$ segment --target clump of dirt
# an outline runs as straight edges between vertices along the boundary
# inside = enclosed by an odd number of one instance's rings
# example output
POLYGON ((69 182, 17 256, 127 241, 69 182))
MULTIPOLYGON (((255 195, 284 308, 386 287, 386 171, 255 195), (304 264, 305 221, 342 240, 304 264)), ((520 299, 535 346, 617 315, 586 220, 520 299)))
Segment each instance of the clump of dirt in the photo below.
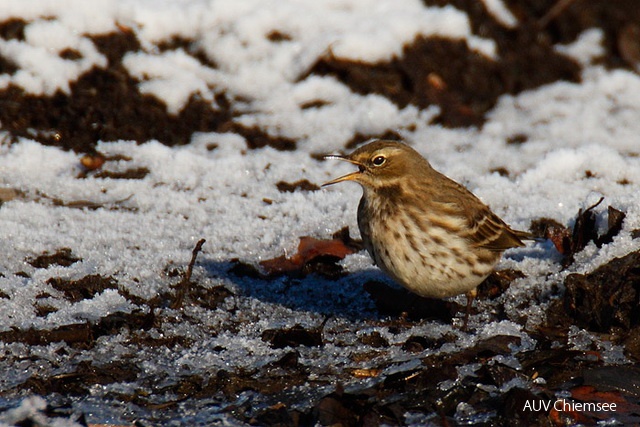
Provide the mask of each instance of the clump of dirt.
POLYGON ((92 152, 98 141, 130 140, 144 142, 155 139, 169 145, 180 145, 188 143, 193 131, 212 131, 230 118, 229 112, 214 111, 209 104, 195 98, 176 116, 169 115, 164 104, 152 96, 139 94, 137 82, 129 76, 121 65, 110 65, 108 69, 93 69, 71 84, 71 94, 56 93, 53 97, 43 97, 26 94, 21 89, 13 87, 0 91, 0 100, 5 106, 0 112, 0 119, 5 129, 15 136, 28 137, 47 145, 52 145, 81 152, 92 152))
MULTIPOLYGON (((547 0, 532 2, 525 0, 509 0, 505 2, 520 22, 521 27, 535 33, 539 37, 544 37, 552 43, 571 44, 584 30, 596 27, 602 30, 604 34, 603 46, 606 51, 600 61, 609 67, 633 69, 635 65, 627 60, 625 53, 621 47, 622 42, 631 27, 636 26, 640 21, 640 10, 634 0, 618 0, 613 2, 605 0, 559 2, 555 0, 547 0)), ((482 22, 471 15, 474 28, 482 26, 482 22)), ((455 1, 460 4, 464 1, 455 1)))
POLYGON ((103 292, 107 289, 117 289, 117 281, 111 277, 104 277, 100 275, 89 275, 77 280, 70 280, 57 277, 51 278, 47 281, 53 288, 64 293, 65 298, 71 302, 77 302, 86 299, 91 299, 96 295, 103 292))
POLYGON ((276 186, 280 192, 294 192, 299 190, 302 191, 316 191, 321 188, 317 185, 312 183, 306 179, 302 179, 292 183, 287 182, 283 181, 276 183, 276 186))
POLYGON ((61 248, 52 254, 46 252, 35 258, 31 259, 27 259, 27 263, 36 268, 47 268, 52 265, 57 265, 67 267, 77 262, 83 260, 72 255, 72 250, 69 248, 61 248))
MULTIPOLYGON (((164 103, 153 96, 140 93, 137 80, 131 77, 122 64, 122 58, 126 53, 140 50, 140 44, 133 32, 123 28, 120 32, 91 36, 98 50, 108 58, 108 65, 105 69, 93 68, 70 85, 70 95, 59 91, 50 97, 26 94, 21 88, 13 86, 0 90, 0 121, 4 130, 9 132, 14 137, 24 137, 37 140, 41 143, 81 152, 93 153, 98 141, 132 140, 140 143, 155 139, 169 146, 188 144, 194 132, 235 132, 245 137, 249 149, 271 146, 279 150, 294 150, 297 142, 288 138, 270 135, 265 131, 256 127, 247 127, 233 121, 236 115, 230 102, 222 91, 215 95, 215 106, 196 96, 192 97, 181 111, 176 115, 169 114, 164 103)), ((0 23, 0 35, 4 38, 20 38, 27 24, 22 21, 9 20, 0 23)), ((16 71, 15 66, 9 61, 0 57, 0 72, 11 73, 16 71)), ((202 54, 195 53, 197 57, 204 60, 202 54)), ((179 44, 189 44, 184 39, 179 44)))
POLYGON ((300 345, 318 347, 323 345, 321 330, 306 329, 300 325, 296 325, 290 328, 274 329, 265 330, 262 335, 262 340, 269 343, 274 348, 278 348, 295 347, 300 345))
POLYGON ((363 94, 376 93, 387 97, 401 107, 412 104, 424 109, 430 105, 439 105, 441 112, 434 122, 452 127, 482 125, 485 113, 495 105, 498 97, 504 94, 514 94, 559 80, 580 82, 580 66, 572 59, 557 52, 553 45, 574 42, 582 31, 596 26, 604 30, 606 52, 601 61, 610 66, 634 69, 637 65, 635 51, 638 47, 627 42, 628 36, 640 20, 640 10, 632 0, 613 3, 602 0, 591 2, 570 1, 565 9, 553 10, 559 2, 552 0, 538 2, 510 1, 506 3, 518 20, 515 28, 508 28, 501 24, 487 11, 482 2, 470 2, 462 0, 423 0, 426 5, 444 6, 451 5, 469 14, 473 32, 479 36, 493 39, 497 46, 497 57, 492 59, 470 49, 465 42, 435 37, 419 37, 405 47, 401 56, 390 61, 373 64, 347 60, 328 55, 320 59, 308 74, 331 74, 349 86, 354 92, 363 94))
POLYGON ((566 289, 563 299, 558 301, 548 310, 551 314, 550 318, 556 323, 573 324, 585 329, 597 332, 611 332, 620 328, 625 331, 640 327, 640 252, 633 252, 623 257, 614 259, 588 274, 570 274, 565 280, 564 284, 566 289))
POLYGON ((533 36, 520 41, 507 52, 500 52, 496 61, 470 49, 464 41, 435 37, 418 37, 410 44, 404 47, 402 56, 383 63, 371 64, 327 56, 320 59, 311 69, 309 74, 333 75, 351 88, 354 92, 363 94, 376 93, 387 97, 402 108, 410 104, 423 108, 436 104, 442 109, 435 122, 452 127, 482 125, 485 113, 495 105, 498 97, 506 93, 513 94, 558 80, 579 81, 580 66, 571 59, 557 53, 549 42, 541 47, 533 36))
POLYGON ((267 132, 255 126, 247 127, 238 123, 229 120, 220 126, 216 131, 219 132, 228 132, 237 133, 243 136, 247 142, 247 147, 250 149, 259 149, 268 146, 280 151, 294 151, 297 147, 297 142, 294 140, 286 137, 269 135, 267 132))
POLYGON ((0 38, 7 40, 17 40, 22 41, 25 39, 24 32, 27 22, 21 19, 11 18, 0 23, 0 38))
POLYGON ((94 35, 90 37, 98 51, 107 57, 107 59, 110 65, 114 65, 121 64, 122 59, 127 52, 136 51, 140 50, 141 46, 140 43, 133 32, 126 28, 121 28, 121 32, 116 32, 94 35))

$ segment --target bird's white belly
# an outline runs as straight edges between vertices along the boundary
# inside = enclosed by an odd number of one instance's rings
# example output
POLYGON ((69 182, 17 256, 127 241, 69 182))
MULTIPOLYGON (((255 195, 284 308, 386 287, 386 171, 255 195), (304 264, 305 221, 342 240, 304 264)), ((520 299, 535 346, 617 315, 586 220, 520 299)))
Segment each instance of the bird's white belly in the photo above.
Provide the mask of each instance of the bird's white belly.
POLYGON ((371 241, 371 251, 377 265, 397 282, 409 290, 423 297, 442 298, 457 295, 473 290, 490 274, 498 259, 492 264, 479 264, 477 258, 467 247, 463 239, 442 229, 435 227, 429 229, 430 237, 418 230, 409 230, 401 224, 407 224, 407 221, 399 221, 392 225, 373 227, 369 230, 371 241), (445 242, 438 245, 434 240, 445 242))

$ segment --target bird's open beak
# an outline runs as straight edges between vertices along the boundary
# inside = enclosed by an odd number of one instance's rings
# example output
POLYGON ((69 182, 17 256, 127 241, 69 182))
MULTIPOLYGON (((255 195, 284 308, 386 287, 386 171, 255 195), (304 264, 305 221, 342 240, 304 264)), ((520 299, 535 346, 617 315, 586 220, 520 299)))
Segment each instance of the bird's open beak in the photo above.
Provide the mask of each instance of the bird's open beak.
POLYGON ((361 173, 361 169, 362 165, 360 163, 350 159, 348 157, 336 155, 323 156, 325 160, 331 159, 345 161, 354 164, 360 168, 358 171, 342 176, 322 184, 323 187, 327 186, 341 182, 350 180, 353 181, 357 179, 361 173))

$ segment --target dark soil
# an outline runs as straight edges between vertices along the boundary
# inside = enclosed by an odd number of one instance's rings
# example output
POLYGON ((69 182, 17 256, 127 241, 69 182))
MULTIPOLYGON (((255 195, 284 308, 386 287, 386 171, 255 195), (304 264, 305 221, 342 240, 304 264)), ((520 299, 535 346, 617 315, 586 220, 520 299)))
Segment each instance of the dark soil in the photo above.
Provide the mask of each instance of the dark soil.
MULTIPOLYGON (((359 93, 377 93, 387 97, 400 106, 413 104, 423 108, 433 104, 439 105, 443 111, 435 121, 448 126, 482 125, 485 114, 503 93, 516 93, 558 80, 579 81, 579 64, 553 50, 553 44, 573 42, 581 31, 596 26, 605 30, 607 54, 600 60, 609 66, 631 68, 632 48, 625 38, 640 21, 640 9, 633 0, 603 1, 575 1, 557 14, 548 15, 555 1, 549 0, 537 2, 509 1, 510 7, 522 24, 513 30, 505 28, 495 21, 480 2, 464 1, 425 0, 425 4, 442 6, 450 3, 469 14, 474 32, 480 36, 494 38, 498 47, 498 60, 492 60, 469 49, 463 41, 421 36, 405 47, 402 56, 385 63, 370 64, 343 60, 329 55, 321 58, 307 74, 332 74, 359 93)), ((216 94, 217 108, 194 96, 177 116, 168 114, 162 101, 138 91, 137 80, 128 75, 121 62, 124 53, 140 50, 140 44, 133 33, 124 28, 119 32, 92 37, 96 47, 110 59, 106 69, 92 69, 71 85, 71 94, 58 93, 52 97, 32 96, 13 86, 0 91, 0 122, 13 136, 34 138, 42 143, 82 152, 93 152, 97 141, 130 140, 141 142, 156 139, 167 145, 187 144, 194 132, 235 132, 244 136, 250 149, 272 146, 281 150, 295 150, 296 141, 269 133, 256 127, 247 128, 235 122, 234 98, 221 91, 216 94)), ((160 44, 161 49, 182 47, 205 65, 215 67, 189 40, 178 39, 160 44)), ((0 23, 0 37, 5 39, 22 38, 26 22, 11 19, 0 23)), ((392 129, 385 135, 355 135, 349 146, 375 136, 394 137, 392 129)), ((0 56, 0 72, 15 73, 15 66, 0 56)))

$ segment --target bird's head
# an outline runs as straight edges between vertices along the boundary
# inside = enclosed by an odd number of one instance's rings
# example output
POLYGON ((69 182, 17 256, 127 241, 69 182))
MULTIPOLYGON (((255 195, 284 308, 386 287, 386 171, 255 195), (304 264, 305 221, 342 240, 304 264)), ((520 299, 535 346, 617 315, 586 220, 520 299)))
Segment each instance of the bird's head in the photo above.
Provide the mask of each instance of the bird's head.
POLYGON ((322 184, 326 186, 345 181, 354 181, 366 188, 377 188, 396 183, 404 177, 409 176, 418 168, 429 164, 416 151, 407 145, 396 141, 377 140, 367 144, 344 156, 336 155, 325 156, 325 159, 336 159, 351 163, 357 166, 359 170, 322 184))

